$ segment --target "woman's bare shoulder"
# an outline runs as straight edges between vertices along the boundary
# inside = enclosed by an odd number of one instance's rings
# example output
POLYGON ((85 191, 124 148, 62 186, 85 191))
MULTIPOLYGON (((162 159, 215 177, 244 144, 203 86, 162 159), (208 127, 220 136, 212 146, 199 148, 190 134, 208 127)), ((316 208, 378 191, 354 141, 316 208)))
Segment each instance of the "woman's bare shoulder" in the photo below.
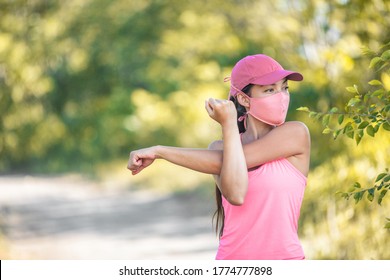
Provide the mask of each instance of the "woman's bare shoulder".
POLYGON ((268 135, 270 136, 268 140, 274 143, 279 143, 280 145, 284 145, 279 141, 287 141, 290 148, 299 154, 306 153, 310 150, 311 143, 310 134, 308 127, 303 122, 297 121, 289 121, 280 126, 277 127, 271 131, 268 135))
POLYGON ((214 140, 216 141, 211 142, 208 147, 209 150, 222 150, 223 148, 223 140, 214 140))
POLYGON ((307 130, 308 132, 308 128, 305 123, 304 123, 300 121, 290 121, 286 122, 282 125, 278 127, 285 127, 299 129, 307 130))
POLYGON ((303 122, 297 121, 289 121, 278 127, 274 129, 275 132, 278 131, 282 133, 293 135, 297 136, 300 135, 305 138, 310 138, 310 133, 308 127, 303 122))

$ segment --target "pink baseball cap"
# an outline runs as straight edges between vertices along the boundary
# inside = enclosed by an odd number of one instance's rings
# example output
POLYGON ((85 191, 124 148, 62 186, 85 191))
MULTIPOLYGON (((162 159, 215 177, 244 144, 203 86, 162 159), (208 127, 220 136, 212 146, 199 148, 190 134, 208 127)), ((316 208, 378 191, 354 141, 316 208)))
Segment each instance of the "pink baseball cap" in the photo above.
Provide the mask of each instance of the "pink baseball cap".
MULTIPOLYGON (((241 90, 246 86, 250 84, 263 85, 268 85, 273 84, 282 79, 287 78, 288 80, 299 81, 303 80, 303 76, 299 73, 283 69, 283 68, 277 61, 270 57, 266 55, 262 54, 257 54, 255 55, 250 55, 245 57, 236 63, 232 70, 231 76, 230 78, 231 84, 229 96, 234 96, 241 90)), ((230 79, 228 77, 225 81, 230 79)))

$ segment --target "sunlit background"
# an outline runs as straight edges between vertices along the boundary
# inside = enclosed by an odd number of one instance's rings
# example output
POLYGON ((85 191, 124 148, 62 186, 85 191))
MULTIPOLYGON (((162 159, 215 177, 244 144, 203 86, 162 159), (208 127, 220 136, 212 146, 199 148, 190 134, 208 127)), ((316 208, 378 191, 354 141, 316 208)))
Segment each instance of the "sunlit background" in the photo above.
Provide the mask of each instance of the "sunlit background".
POLYGON ((336 191, 346 191, 356 180, 367 185, 389 166, 390 140, 388 132, 380 130, 375 137, 365 137, 359 145, 345 136, 335 140, 329 135, 322 134, 322 124, 295 110, 302 105, 318 111, 325 111, 335 106, 342 108, 352 95, 344 89, 354 84, 364 89, 370 79, 381 78, 386 89, 390 91, 390 74, 384 71, 380 77, 368 67, 370 60, 362 54, 362 46, 377 50, 390 40, 390 1, 384 0, 293 0, 236 0, 191 1, 173 0, 69 0, 65 1, 31 0, 0 0, 0 259, 26 259, 99 258, 106 259, 213 258, 218 243, 211 225, 214 203, 212 177, 160 162, 134 177, 126 169, 129 152, 134 149, 157 144, 188 147, 205 147, 221 135, 219 127, 208 116, 204 108, 204 100, 209 97, 226 98, 230 85, 222 81, 241 57, 251 54, 262 53, 275 57, 286 69, 300 71, 305 79, 300 83, 290 83, 291 102, 287 119, 304 121, 311 131, 312 143, 311 169, 300 220, 300 236, 308 259, 390 259, 390 232, 384 228, 386 217, 390 217, 390 201, 385 199, 381 205, 364 201, 356 205, 337 196, 336 191))

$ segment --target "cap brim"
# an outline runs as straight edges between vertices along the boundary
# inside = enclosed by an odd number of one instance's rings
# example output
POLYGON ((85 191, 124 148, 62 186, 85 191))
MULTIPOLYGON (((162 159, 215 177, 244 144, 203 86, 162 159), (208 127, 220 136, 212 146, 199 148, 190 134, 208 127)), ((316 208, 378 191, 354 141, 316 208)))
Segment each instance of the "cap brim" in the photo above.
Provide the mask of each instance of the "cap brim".
POLYGON ((270 85, 275 83, 285 78, 289 80, 298 81, 302 81, 303 77, 300 73, 287 70, 278 70, 260 77, 258 77, 252 80, 251 83, 259 85, 270 85))

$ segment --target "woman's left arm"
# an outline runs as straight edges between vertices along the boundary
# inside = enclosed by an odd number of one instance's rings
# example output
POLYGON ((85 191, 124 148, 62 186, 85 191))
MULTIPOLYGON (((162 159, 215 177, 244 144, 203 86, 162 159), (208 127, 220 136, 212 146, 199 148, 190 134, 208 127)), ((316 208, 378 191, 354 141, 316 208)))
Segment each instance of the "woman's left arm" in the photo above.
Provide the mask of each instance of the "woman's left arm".
POLYGON ((236 121, 237 113, 233 102, 226 100, 218 100, 211 98, 204 104, 210 117, 221 124, 223 137, 223 150, 191 149, 172 147, 156 146, 131 152, 127 169, 131 170, 133 175, 137 174, 145 168, 152 164, 156 158, 161 158, 178 165, 197 171, 218 175, 218 186, 225 198, 231 203, 237 205, 242 204, 247 191, 248 179, 246 162, 236 121))
MULTIPOLYGON (((310 152, 310 137, 308 129, 303 123, 297 122, 289 122, 274 129, 265 136, 261 138, 243 146, 243 150, 247 168, 252 168, 273 160, 299 155, 304 155, 309 156, 310 152)), ((159 158, 164 159, 172 163, 197 171, 208 174, 220 175, 223 161, 223 151, 218 149, 214 150, 204 149, 185 148, 162 146, 154 146, 152 147, 136 150, 131 152, 128 164, 128 169, 132 171, 133 175, 137 174, 154 162, 154 160, 159 158)))
MULTIPOLYGON (((263 137, 259 139, 247 144, 243 147, 247 165, 250 168, 256 167, 267 162, 283 158, 297 157, 304 158, 307 163, 309 162, 310 154, 310 134, 308 128, 304 123, 297 121, 291 121, 275 128, 263 137)), ((307 166, 307 171, 302 173, 307 173, 308 169, 308 163, 307 166)))

